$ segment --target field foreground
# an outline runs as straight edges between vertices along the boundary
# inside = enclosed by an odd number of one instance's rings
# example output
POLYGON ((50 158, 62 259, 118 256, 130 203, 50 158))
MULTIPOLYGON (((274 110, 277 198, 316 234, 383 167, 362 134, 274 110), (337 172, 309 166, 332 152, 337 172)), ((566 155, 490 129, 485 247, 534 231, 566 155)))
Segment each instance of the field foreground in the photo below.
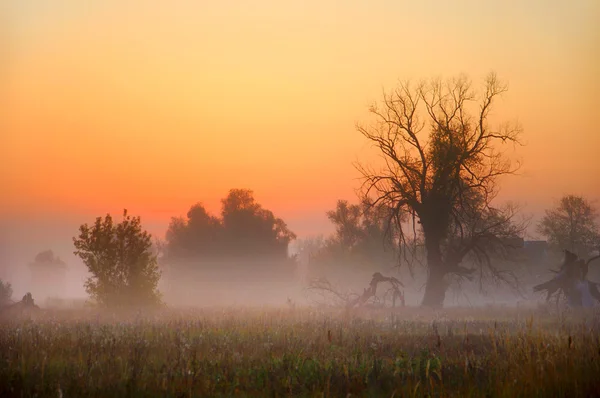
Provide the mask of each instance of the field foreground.
POLYGON ((110 314, 84 310, 47 311, 18 319, 3 319, 0 328, 0 396, 42 396, 65 397, 101 396, 219 396, 396 397, 430 396, 443 397, 600 397, 600 318, 598 310, 557 314, 530 309, 451 309, 436 311, 404 308, 393 314, 384 310, 354 313, 331 310, 301 309, 262 309, 222 308, 197 310, 164 310, 159 313, 110 314))

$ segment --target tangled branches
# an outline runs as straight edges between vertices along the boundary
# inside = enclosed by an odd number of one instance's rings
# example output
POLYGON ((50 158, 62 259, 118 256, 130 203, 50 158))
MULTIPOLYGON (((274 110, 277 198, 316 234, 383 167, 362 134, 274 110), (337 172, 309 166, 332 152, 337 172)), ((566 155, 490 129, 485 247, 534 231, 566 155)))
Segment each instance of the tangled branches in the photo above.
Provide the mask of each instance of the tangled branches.
POLYGON ((391 296, 393 308, 399 299, 404 307, 404 293, 399 289, 404 286, 396 277, 384 277, 381 273, 377 272, 373 274, 368 287, 364 289, 362 294, 351 292, 344 292, 334 286, 326 278, 319 278, 312 280, 307 288, 308 291, 316 293, 320 299, 315 301, 321 305, 330 305, 342 307, 349 309, 353 308, 366 306, 370 302, 374 305, 384 307, 386 302, 386 299, 391 296), (379 283, 388 282, 389 286, 382 297, 377 296, 377 290, 379 283))

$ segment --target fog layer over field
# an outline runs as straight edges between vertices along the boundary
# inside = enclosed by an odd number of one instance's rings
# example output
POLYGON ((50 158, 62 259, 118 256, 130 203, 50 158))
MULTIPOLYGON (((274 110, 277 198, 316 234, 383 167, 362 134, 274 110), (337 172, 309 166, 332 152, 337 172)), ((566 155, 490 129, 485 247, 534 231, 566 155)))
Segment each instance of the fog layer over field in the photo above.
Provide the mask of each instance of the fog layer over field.
MULTIPOLYGON (((297 264, 288 267, 285 273, 261 269, 259 261, 251 265, 245 261, 242 267, 233 262, 224 262, 211 266, 198 266, 195 270, 193 263, 182 269, 167 266, 161 267, 162 276, 158 287, 167 305, 174 306, 212 307, 217 306, 286 306, 292 304, 299 306, 310 305, 333 305, 335 301, 332 295, 309 289, 311 279, 324 277, 341 292, 353 292, 360 294, 368 286, 374 272, 398 278, 404 285, 403 290, 406 306, 417 306, 421 303, 426 276, 424 268, 416 268, 413 277, 406 267, 380 267, 348 268, 343 263, 327 269, 313 268, 299 260, 297 264)), ((531 305, 544 300, 542 295, 532 293, 531 287, 551 278, 554 274, 549 270, 558 268, 561 258, 556 256, 538 265, 527 263, 517 263, 512 265, 521 282, 518 290, 504 284, 497 284, 485 279, 481 287, 478 280, 454 282, 447 292, 445 306, 479 306, 491 304, 512 306, 521 305, 531 305)), ((84 288, 84 282, 90 275, 81 263, 73 257, 73 263, 69 264, 63 278, 52 277, 44 278, 32 278, 30 267, 13 270, 4 270, 5 279, 12 282, 14 293, 13 299, 18 300, 27 292, 31 292, 37 304, 43 307, 74 302, 79 305, 88 298, 84 288)), ((600 281, 599 269, 591 268, 590 280, 600 281)), ((382 298, 389 286, 381 283, 376 292, 382 298)), ((387 306, 392 303, 388 298, 387 306)))

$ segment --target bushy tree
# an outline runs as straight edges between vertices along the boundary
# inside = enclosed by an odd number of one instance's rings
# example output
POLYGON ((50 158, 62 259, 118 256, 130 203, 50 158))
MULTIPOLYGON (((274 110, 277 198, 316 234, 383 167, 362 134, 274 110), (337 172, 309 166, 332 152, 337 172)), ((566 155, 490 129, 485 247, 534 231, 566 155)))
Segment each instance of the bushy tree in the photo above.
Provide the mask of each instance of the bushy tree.
POLYGON ((45 250, 38 253, 34 259, 34 262, 30 265, 34 266, 36 265, 52 267, 63 268, 66 266, 65 261, 61 260, 59 256, 55 255, 52 250, 45 250))
POLYGON ((13 292, 11 284, 7 282, 0 280, 0 306, 4 306, 10 304, 11 302, 13 292))
POLYGON ((311 271, 324 271, 329 268, 350 270, 379 271, 392 267, 397 264, 398 251, 393 239, 395 235, 394 226, 388 222, 391 210, 382 205, 374 206, 364 201, 354 205, 346 200, 338 200, 335 209, 326 212, 327 216, 336 229, 334 233, 312 250, 309 263, 311 271))
POLYGON ((205 208, 201 203, 195 203, 187 213, 187 219, 180 217, 173 217, 166 233, 164 247, 166 259, 175 260, 195 259, 200 257, 205 258, 212 258, 220 253, 221 247, 222 225, 219 219, 209 214, 205 208))
POLYGON ((351 204, 345 200, 338 200, 335 209, 327 212, 327 217, 334 225, 336 230, 333 236, 328 240, 328 247, 352 254, 366 261, 377 263, 383 261, 389 265, 393 263, 394 249, 393 241, 394 233, 386 233, 391 226, 388 222, 391 211, 382 205, 373 206, 364 201, 358 204, 351 204))
POLYGON ((81 226, 79 236, 73 239, 76 250, 74 253, 81 258, 92 275, 85 283, 86 291, 98 302, 104 305, 113 307, 139 305, 154 305, 160 303, 160 294, 157 289, 160 276, 157 264, 157 259, 152 246, 151 235, 142 229, 140 217, 133 217, 129 216, 126 209, 123 214, 123 220, 116 225, 109 213, 105 218, 98 217, 92 226, 85 224, 81 226))
POLYGON ((289 283, 302 275, 296 258, 288 255, 288 246, 295 236, 289 229, 284 221, 256 201, 252 191, 247 189, 232 189, 221 201, 221 211, 217 216, 208 212, 202 203, 194 204, 187 213, 187 217, 172 218, 165 237, 164 255, 161 259, 161 266, 165 271, 165 292, 169 300, 188 303, 198 300, 214 300, 218 296, 225 296, 225 300, 236 299, 236 295, 220 291, 219 285, 230 287, 230 292, 261 284, 265 290, 276 289, 279 283, 289 283))
POLYGON ((255 256, 285 259, 288 255, 287 251, 290 241, 296 238, 295 234, 288 229, 286 223, 281 219, 277 217, 269 210, 263 208, 254 198, 252 190, 242 189, 232 189, 226 198, 222 199, 222 209, 221 213, 223 230, 224 243, 228 251, 238 256, 255 256))
POLYGON ((588 200, 583 197, 574 195, 564 195, 554 208, 545 211, 545 214, 539 223, 537 227, 538 232, 547 238, 550 246, 556 250, 561 251, 566 249, 580 256, 585 256, 594 250, 600 249, 600 235, 598 223, 598 215, 597 211, 588 200))
POLYGON ((187 219, 181 218, 173 218, 166 233, 165 254, 167 262, 191 261, 197 264, 206 261, 229 259, 243 260, 250 259, 288 260, 288 244, 297 236, 289 230, 285 222, 257 203, 251 190, 243 189, 232 189, 227 196, 221 202, 222 207, 220 217, 209 214, 201 203, 194 204, 187 213, 187 219))

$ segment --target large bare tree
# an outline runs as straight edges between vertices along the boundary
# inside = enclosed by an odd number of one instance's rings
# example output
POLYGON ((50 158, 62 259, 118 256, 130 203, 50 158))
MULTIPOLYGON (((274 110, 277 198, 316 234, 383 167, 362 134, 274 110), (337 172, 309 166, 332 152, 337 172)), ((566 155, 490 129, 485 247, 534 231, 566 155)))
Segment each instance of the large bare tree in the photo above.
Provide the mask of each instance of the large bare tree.
POLYGON ((493 128, 489 120, 495 99, 508 89, 492 72, 485 79, 482 94, 476 95, 469 79, 463 76, 446 80, 432 79, 413 86, 408 82, 401 82, 395 90, 384 93, 382 102, 369 108, 376 121, 369 126, 357 125, 358 131, 375 145, 383 159, 382 167, 368 166, 361 164, 357 166, 363 177, 362 193, 373 205, 384 204, 395 210, 390 221, 399 236, 401 247, 407 248, 409 239, 423 241, 425 250, 428 275, 422 306, 443 306, 450 276, 454 275, 471 278, 476 271, 480 275, 490 274, 498 280, 509 281, 507 275, 495 267, 491 258, 494 253, 506 253, 507 247, 522 230, 525 223, 516 222, 517 209, 513 204, 495 208, 492 203, 498 192, 498 177, 516 172, 509 159, 497 144, 520 144, 519 138, 521 130, 517 123, 502 123, 493 128), (468 258, 480 267, 471 268, 460 264, 468 258), (414 220, 406 224, 403 219, 414 220))

